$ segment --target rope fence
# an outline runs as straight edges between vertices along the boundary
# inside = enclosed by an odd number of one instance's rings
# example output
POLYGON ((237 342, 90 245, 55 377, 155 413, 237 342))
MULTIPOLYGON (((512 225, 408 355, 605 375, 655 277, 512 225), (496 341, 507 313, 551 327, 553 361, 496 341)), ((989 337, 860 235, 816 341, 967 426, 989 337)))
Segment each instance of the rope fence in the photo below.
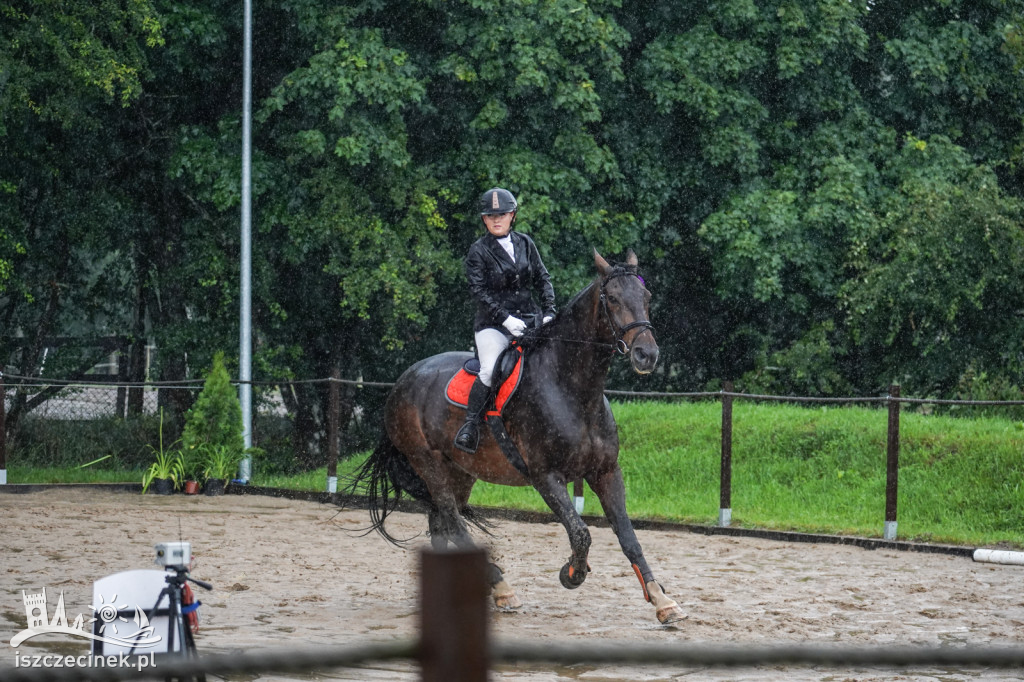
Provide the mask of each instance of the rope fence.
MULTIPOLYGON (((1006 669, 1024 668, 1024 648, 991 646, 958 648, 927 646, 854 647, 841 645, 714 645, 664 642, 607 641, 537 642, 495 639, 487 657, 491 665, 513 664, 584 665, 677 666, 681 668, 749 668, 769 666, 843 668, 917 668, 924 667, 1006 669)), ((191 679, 204 674, 230 679, 272 673, 308 673, 328 669, 357 667, 386 661, 420 661, 419 640, 403 639, 393 641, 347 646, 304 648, 282 647, 247 653, 201 655, 198 659, 166 659, 150 670, 130 667, 86 668, 76 667, 52 668, 0 667, 0 678, 7 682, 70 682, 83 681, 108 682, 153 679, 191 679)), ((466 678, 456 677, 446 682, 457 682, 466 678)))
MULTIPOLYGON (((999 669, 1024 668, 1024 646, 860 646, 805 644, 697 644, 685 642, 602 641, 538 641, 491 639, 489 632, 490 609, 486 551, 477 549, 445 552, 421 551, 419 637, 332 647, 263 649, 242 653, 203 655, 163 655, 155 660, 155 667, 130 666, 77 666, 75 656, 51 655, 64 661, 64 667, 35 667, 25 664, 0 669, 0 680, 7 682, 67 682, 82 680, 105 682, 151 679, 197 680, 212 674, 226 678, 277 673, 303 673, 389 661, 407 661, 419 667, 420 678, 426 682, 485 682, 496 664, 671 666, 681 668, 744 668, 768 666, 781 673, 780 667, 869 668, 898 668, 933 667, 999 669)), ((41 654, 15 653, 28 659, 41 654)))

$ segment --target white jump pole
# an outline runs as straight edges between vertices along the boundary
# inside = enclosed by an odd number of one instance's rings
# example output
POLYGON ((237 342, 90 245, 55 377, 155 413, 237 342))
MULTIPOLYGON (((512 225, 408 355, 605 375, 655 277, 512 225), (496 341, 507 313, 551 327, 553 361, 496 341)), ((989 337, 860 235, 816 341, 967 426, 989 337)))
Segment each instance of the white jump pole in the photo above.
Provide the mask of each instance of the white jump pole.
POLYGON ((973 555, 973 560, 977 562, 1005 564, 1010 565, 1024 565, 1024 552, 1003 550, 983 549, 976 549, 973 555))

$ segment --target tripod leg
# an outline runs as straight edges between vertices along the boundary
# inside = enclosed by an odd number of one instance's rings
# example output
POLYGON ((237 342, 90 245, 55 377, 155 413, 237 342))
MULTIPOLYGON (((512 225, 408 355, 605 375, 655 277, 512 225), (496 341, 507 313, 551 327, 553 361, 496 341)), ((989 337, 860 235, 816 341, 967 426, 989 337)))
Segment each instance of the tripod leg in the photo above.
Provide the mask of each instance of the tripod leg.
MULTIPOLYGON (((195 644, 194 638, 190 627, 186 623, 184 630, 184 639, 185 649, 189 657, 198 659, 198 653, 195 644)), ((195 677, 196 682, 206 682, 206 678, 205 674, 200 674, 195 677)))
MULTIPOLYGON (((181 586, 177 583, 173 583, 168 587, 169 593, 168 654, 186 658, 199 658, 190 628, 186 622, 181 610, 181 586), (177 645, 181 651, 174 651, 174 636, 177 632, 177 645)), ((187 678, 196 682, 206 682, 206 674, 200 674, 187 678)), ((171 682, 169 678, 165 678, 166 682, 171 682)), ((185 680, 179 680, 179 682, 185 682, 185 680)))

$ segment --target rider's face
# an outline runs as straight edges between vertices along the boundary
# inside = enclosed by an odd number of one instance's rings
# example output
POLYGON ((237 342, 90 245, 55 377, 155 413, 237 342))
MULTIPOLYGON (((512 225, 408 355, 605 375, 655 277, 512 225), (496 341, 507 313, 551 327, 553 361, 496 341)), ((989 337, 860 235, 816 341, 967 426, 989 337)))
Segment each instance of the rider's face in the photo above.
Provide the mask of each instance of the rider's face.
POLYGON ((489 233, 496 237, 505 237, 510 231, 515 213, 502 213, 502 214, 486 215, 482 216, 483 221, 489 233))

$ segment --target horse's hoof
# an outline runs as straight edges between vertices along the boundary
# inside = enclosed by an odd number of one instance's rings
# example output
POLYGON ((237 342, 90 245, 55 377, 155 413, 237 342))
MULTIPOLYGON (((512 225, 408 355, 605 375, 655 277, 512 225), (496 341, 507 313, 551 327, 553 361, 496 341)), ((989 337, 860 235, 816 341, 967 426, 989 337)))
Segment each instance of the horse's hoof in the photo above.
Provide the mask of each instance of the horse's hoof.
POLYGON ((512 588, 503 578, 493 586, 492 597, 496 608, 503 610, 512 610, 521 608, 522 604, 512 588))
POLYGON ((585 581, 586 575, 586 571, 577 571, 569 562, 561 568, 559 575, 560 581, 563 587, 567 589, 576 589, 585 581))
POLYGON ((658 609, 656 613, 658 619, 661 624, 670 624, 685 620, 689 616, 674 602, 671 604, 658 609))
POLYGON ((494 601, 495 607, 501 610, 515 610, 521 608, 523 605, 518 596, 513 593, 512 594, 502 595, 494 595, 494 601))

